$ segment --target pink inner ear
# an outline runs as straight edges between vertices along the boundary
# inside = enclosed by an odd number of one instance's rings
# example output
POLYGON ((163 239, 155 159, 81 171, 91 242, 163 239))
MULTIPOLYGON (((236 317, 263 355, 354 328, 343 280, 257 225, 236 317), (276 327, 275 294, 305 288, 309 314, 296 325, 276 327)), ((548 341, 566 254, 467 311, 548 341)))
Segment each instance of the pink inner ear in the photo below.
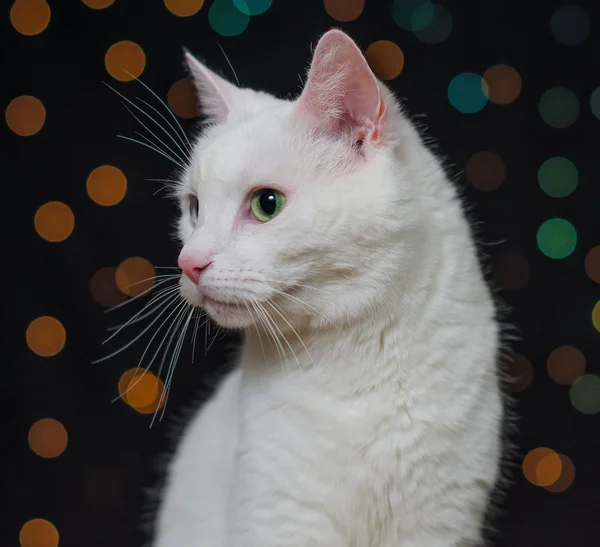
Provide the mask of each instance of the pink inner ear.
POLYGON ((357 45, 345 34, 338 30, 331 30, 324 35, 319 42, 314 54, 305 88, 299 100, 299 107, 301 111, 316 118, 318 124, 328 131, 337 133, 350 132, 354 135, 355 141, 362 143, 366 138, 375 143, 379 142, 385 111, 378 82, 357 45))

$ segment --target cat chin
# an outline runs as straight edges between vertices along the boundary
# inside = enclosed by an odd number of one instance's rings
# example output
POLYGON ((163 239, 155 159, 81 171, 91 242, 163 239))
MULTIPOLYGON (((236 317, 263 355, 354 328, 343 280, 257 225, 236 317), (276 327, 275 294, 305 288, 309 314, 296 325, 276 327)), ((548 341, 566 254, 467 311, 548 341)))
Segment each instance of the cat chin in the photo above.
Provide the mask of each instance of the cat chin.
POLYGON ((231 329, 245 329, 250 327, 254 324, 254 320, 248 312, 243 306, 235 307, 229 305, 223 306, 215 303, 203 302, 202 307, 207 313, 211 319, 221 327, 231 329))

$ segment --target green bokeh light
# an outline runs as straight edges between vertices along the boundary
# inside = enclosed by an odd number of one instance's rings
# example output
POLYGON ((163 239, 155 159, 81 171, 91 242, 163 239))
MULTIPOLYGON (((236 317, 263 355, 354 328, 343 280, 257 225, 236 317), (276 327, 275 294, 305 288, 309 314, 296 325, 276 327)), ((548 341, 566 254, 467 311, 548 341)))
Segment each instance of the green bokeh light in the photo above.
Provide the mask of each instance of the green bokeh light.
POLYGON ((539 111, 541 116, 545 123, 555 128, 566 128, 573 124, 577 119, 579 115, 579 102, 577 97, 571 90, 560 87, 556 87, 545 92, 542 96, 539 102, 539 111))
POLYGON ((576 380, 571 386, 569 394, 570 400, 573 406, 580 412, 586 414, 595 414, 600 413, 600 376, 592 374, 587 374, 576 380))
POLYGON ((434 45, 444 42, 450 35, 452 31, 453 23, 452 17, 449 11, 439 4, 435 4, 431 23, 423 29, 415 31, 415 35, 422 41, 425 43, 434 45))
POLYGON ((253 16, 262 14, 270 8, 272 4, 272 0, 233 0, 234 6, 241 12, 246 15, 253 16))
POLYGON ((434 15, 434 7, 430 0, 395 0, 392 6, 392 15, 395 22, 402 28, 409 31, 419 31, 429 26, 433 19, 434 15))
POLYGON ((237 36, 246 30, 250 20, 250 16, 242 12, 235 7, 232 0, 216 0, 209 9, 208 16, 209 23, 215 32, 225 37, 237 36))
POLYGON ((590 100, 590 104, 592 112, 596 118, 600 119, 600 86, 594 90, 591 96, 590 100))
POLYGON ((475 73, 465 72, 454 77, 451 81, 448 87, 448 97, 451 104, 462 113, 469 114, 478 112, 484 108, 488 100, 487 96, 488 92, 487 85, 481 76, 475 73))
POLYGON ((537 243, 540 251, 548 257, 554 259, 562 259, 568 257, 575 249, 577 242, 577 232, 573 225, 567 220, 560 218, 553 218, 544 222, 540 227, 537 234, 537 243))
POLYGON ((538 182, 541 189, 548 195, 555 198, 561 198, 569 196, 576 188, 578 183, 578 171, 575 165, 568 159, 561 157, 552 157, 544 162, 540 167, 538 171, 538 182))

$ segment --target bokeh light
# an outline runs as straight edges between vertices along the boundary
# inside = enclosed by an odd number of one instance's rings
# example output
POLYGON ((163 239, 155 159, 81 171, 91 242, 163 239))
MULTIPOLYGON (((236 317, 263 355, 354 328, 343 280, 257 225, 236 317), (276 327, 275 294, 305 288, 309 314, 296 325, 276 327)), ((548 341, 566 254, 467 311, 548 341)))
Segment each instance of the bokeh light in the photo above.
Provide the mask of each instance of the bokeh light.
POLYGON ((118 388, 120 397, 130 406, 142 414, 148 414, 156 412, 165 404, 166 398, 163 394, 164 383, 151 372, 141 368, 133 368, 124 372, 119 379, 118 388))
POLYGON ((573 225, 567 220, 560 218, 554 218, 546 221, 541 225, 537 233, 537 243, 540 251, 548 257, 554 259, 562 259, 568 257, 574 250, 577 244, 577 232, 573 225))
POLYGON ((552 351, 547 360, 547 368, 549 376, 557 383, 561 385, 571 385, 579 378, 585 374, 586 362, 585 357, 578 348, 571 346, 561 346, 552 351))
POLYGON ((47 520, 38 518, 27 521, 20 530, 19 539, 21 547, 57 547, 59 543, 59 535, 55 526, 47 520))
POLYGON ((600 376, 593 374, 586 374, 577 379, 571 386, 569 394, 570 400, 574 408, 580 412, 588 415, 600 413, 600 376))
POLYGON ((596 118, 600 119, 600 86, 593 91, 593 92, 590 98, 590 105, 592 112, 596 118))
POLYGON ((583 8, 578 5, 564 5, 555 10, 550 19, 550 29, 555 39, 564 45, 571 46, 576 46, 583 42, 590 34, 590 18, 583 8))
POLYGON ((424 43, 433 45, 441 43, 448 39, 452 31, 453 25, 453 21, 451 13, 446 8, 439 4, 434 4, 433 16, 430 24, 421 30, 415 31, 415 35, 424 43))
POLYGON ((46 117, 46 111, 44 106, 40 100, 35 97, 27 95, 23 95, 12 100, 7 107, 5 113, 6 122, 9 128, 15 133, 20 136, 30 136, 35 134, 43 127, 46 117))
POLYGON ((560 475, 554 483, 545 487, 545 489, 551 492, 556 493, 564 492, 566 490, 571 486, 574 481, 575 475, 575 467, 571 459, 567 456, 563 454, 559 454, 561 461, 561 470, 560 475))
POLYGON ((578 119, 580 107, 578 99, 574 92, 568 89, 560 87, 556 87, 546 91, 542 96, 539 102, 539 111, 543 121, 551 127, 560 129, 569 127, 578 119))
POLYGON ((98 9, 96 10, 104 9, 112 5, 115 1, 116 0, 82 0, 83 3, 87 6, 93 9, 98 9))
POLYGON ((104 165, 94 169, 87 178, 86 186, 89 197, 96 203, 102 206, 112 206, 120 202, 125 196, 127 189, 127 179, 121 170, 111 165, 104 165))
POLYGON ((254 16, 259 15, 267 11, 271 6, 273 0, 233 0, 234 6, 241 12, 245 14, 250 16, 254 16))
POLYGON ((481 151, 472 155, 467 162, 466 173, 468 181, 476 188, 483 191, 489 191, 494 190, 501 186, 505 179, 506 175, 506 167, 503 161, 499 155, 490 151, 481 151))
POLYGON ((510 393, 519 393, 526 389, 532 382, 534 375, 534 367, 530 360, 522 354, 514 354, 506 363, 506 372, 508 376, 507 389, 510 393))
POLYGON ((140 257, 132 257, 123 261, 117 268, 115 275, 116 284, 121 291, 129 296, 136 296, 148 290, 153 286, 155 273, 153 266, 148 260, 140 257))
POLYGON ((589 278, 595 282, 600 284, 600 245, 599 245, 589 250, 587 254, 585 260, 584 265, 585 271, 589 278))
POLYGON ((56 201, 52 201, 41 206, 37 211, 34 217, 34 225, 37 233, 44 239, 50 242, 61 242, 68 238, 71 234, 74 228, 75 219, 71 210, 66 204, 56 201))
POLYGON ((230 37, 239 35, 245 31, 248 26, 250 20, 250 16, 242 12, 235 7, 232 0, 215 0, 209 9, 208 16, 209 24, 217 34, 226 37, 230 37))
POLYGON ((54 318, 49 316, 42 316, 32 321, 29 325, 26 331, 26 341, 28 346, 33 352, 42 357, 51 357, 57 355, 63 348, 66 341, 66 332, 61 322, 54 318))
POLYGON ((482 110, 486 105, 488 100, 487 96, 488 92, 487 85, 480 75, 470 72, 465 72, 454 77, 451 81, 448 87, 448 97, 450 102, 454 108, 463 113, 468 114, 476 113, 482 110))
POLYGON ((490 102, 500 105, 504 105, 512 103, 520 95, 522 82, 520 76, 514 67, 503 64, 499 64, 490 67, 483 73, 483 78, 487 85, 488 89, 488 98, 490 102))
POLYGON ((46 0, 16 0, 13 4, 10 10, 10 20, 14 28, 20 33, 27 36, 31 36, 39 34, 46 29, 50 21, 51 11, 49 6, 46 0))
POLYGON ((541 189, 548 195, 555 198, 561 198, 569 196, 576 189, 578 182, 578 171, 575 165, 569 160, 563 157, 552 157, 545 161, 540 167, 538 171, 538 182, 541 189))
POLYGON ((600 332, 600 301, 598 302, 597 302, 592 311, 592 323, 595 329, 599 332, 600 332))
POLYGON ((386 40, 381 40, 373 43, 367 48, 364 54, 367 61, 377 78, 384 81, 396 78, 401 72, 404 66, 404 54, 398 45, 393 42, 386 40))
POLYGON ((181 17, 188 17, 193 15, 197 13, 202 7, 204 3, 204 0, 164 0, 164 4, 169 11, 175 15, 181 17))
POLYGON ((562 468, 562 462, 560 456, 552 449, 545 447, 540 447, 530 451, 523 460, 522 468, 524 476, 528 481, 536 486, 541 486, 546 487, 551 485, 559 479, 562 468))
POLYGON ((170 88, 167 95, 167 102, 171 110, 177 115, 182 118, 188 119, 198 117, 197 100, 195 90, 191 78, 183 78, 173 83, 170 88))
POLYGON ((394 0, 392 7, 392 16, 397 25, 406 30, 411 31, 419 31, 425 29, 432 23, 434 16, 434 7, 431 0, 394 0))
POLYGON ((340 22, 347 22, 352 21, 358 18, 364 10, 365 0, 324 0, 324 7, 327 13, 334 19, 340 22))
POLYGON ((116 283, 116 268, 112 267, 105 267, 98 270, 93 276, 90 282, 90 291, 94 300, 104 307, 112 307, 118 305, 126 299, 126 295, 119 289, 116 283))
POLYGON ((530 269, 530 265, 523 255, 514 251, 509 251, 495 254, 492 259, 492 270, 496 281, 504 291, 513 291, 521 289, 526 285, 529 279, 530 269))
POLYGON ((105 66, 108 73, 117 80, 124 82, 131 81, 140 76, 144 70, 146 62, 146 57, 142 48, 137 44, 133 42, 125 40, 113 44, 107 51, 105 58, 105 66))
POLYGON ((31 427, 28 434, 28 442, 32 451, 42 458, 53 458, 57 457, 63 453, 67 446, 68 440, 68 435, 66 430, 60 422, 51 418, 44 418, 35 422, 31 427))

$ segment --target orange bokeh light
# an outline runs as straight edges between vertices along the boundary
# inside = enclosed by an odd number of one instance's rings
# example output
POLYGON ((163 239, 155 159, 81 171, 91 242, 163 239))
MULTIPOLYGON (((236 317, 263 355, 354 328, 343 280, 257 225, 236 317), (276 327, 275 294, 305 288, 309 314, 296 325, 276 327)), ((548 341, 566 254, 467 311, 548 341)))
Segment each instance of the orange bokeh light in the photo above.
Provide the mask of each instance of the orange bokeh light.
POLYGON ((50 242, 61 242, 68 238, 73 231, 75 219, 71 210, 66 204, 56 201, 52 201, 41 206, 36 213, 34 219, 34 225, 37 232, 40 236, 50 242))
POLYGON ((112 206, 120 202, 126 194, 127 188, 127 179, 121 170, 111 165, 103 165, 93 170, 87 178, 86 185, 88 194, 93 201, 102 206, 112 206))
POLYGON ((6 122, 9 128, 15 133, 20 136, 31 136, 37 133, 43 127, 46 117, 46 111, 44 106, 40 100, 35 97, 27 95, 23 95, 12 100, 7 107, 5 113, 6 122))
POLYGON ((324 7, 327 13, 334 19, 341 22, 348 22, 354 20, 360 16, 364 9, 365 4, 365 0, 324 0, 324 7))
POLYGON ((66 340, 66 332, 61 322, 52 317, 46 316, 42 316, 31 322, 26 331, 26 339, 28 347, 35 353, 42 357, 50 357, 59 353, 64 347, 66 340))
POLYGON ((563 492, 571 486, 574 481, 575 475, 575 467, 571 459, 567 456, 563 454, 559 454, 562 466, 559 478, 552 484, 544 488, 550 492, 557 493, 563 492))
POLYGON ((164 3, 168 10, 175 15, 181 17, 186 17, 191 16, 198 12, 202 7, 204 3, 204 0, 164 0, 164 3))
POLYGON ((59 535, 57 530, 53 524, 45 519, 35 518, 25 523, 21 529, 19 539, 21 547, 57 547, 59 543, 59 535))
POLYGON ((28 442, 31 449, 39 456, 43 458, 54 458, 63 453, 67 446, 68 440, 68 435, 66 430, 62 424, 56 420, 51 418, 44 418, 34 423, 31 427, 28 434, 28 442))
POLYGON ((148 290, 153 286, 155 273, 153 266, 148 260, 140 257, 132 257, 123 261, 117 268, 115 275, 116 284, 121 291, 129 296, 136 296, 148 290))
POLYGON ((18 32, 24 35, 29 36, 37 35, 46 29, 50 21, 51 11, 48 3, 44 0, 16 0, 13 4, 10 10, 10 19, 13 26, 18 32))
POLYGON ((87 6, 93 9, 104 9, 110 6, 114 3, 115 0, 82 0, 83 3, 87 6))
POLYGON ((133 80, 141 75, 145 68, 146 58, 144 51, 138 44, 130 41, 122 41, 114 44, 109 48, 105 56, 105 63, 106 69, 111 76, 117 80, 125 82, 133 80))
POLYGON ((586 361, 585 357, 578 348, 571 346, 561 346, 552 351, 547 360, 547 367, 548 373, 553 380, 559 384, 564 385, 571 385, 579 378, 585 374, 586 365, 586 361))
POLYGON ((90 289, 93 299, 104 307, 112 307, 118 305, 126 299, 126 295, 117 287, 115 278, 116 268, 112 267, 104 267, 97 271, 93 276, 90 282, 90 289))
POLYGON ((586 255, 584 265, 585 271, 589 278, 595 282, 600 284, 600 244, 590 250, 586 255))
POLYGON ((118 385, 119 395, 130 406, 140 413, 145 414, 149 414, 155 412, 164 406, 166 399, 163 395, 164 383, 150 371, 146 371, 142 368, 132 368, 123 373, 120 378, 118 385))
POLYGON ((393 42, 386 40, 381 40, 371 44, 367 49, 364 54, 367 61, 377 78, 384 80, 391 80, 397 77, 401 72, 404 66, 404 54, 398 45, 393 42))
POLYGON ((196 117, 198 114, 196 96, 195 90, 192 82, 190 78, 184 78, 173 83, 169 90, 167 97, 167 101, 170 108, 174 113, 183 118, 187 119, 196 117))
POLYGON ((534 485, 546 487, 550 486, 558 480, 561 474, 562 468, 562 461, 559 455, 552 449, 545 447, 540 447, 530 451, 523 461, 522 467, 525 478, 534 485))
POLYGON ((521 91, 521 78, 517 71, 512 67, 503 64, 499 64, 490 67, 483 73, 483 79, 487 85, 488 91, 488 99, 493 103, 500 105, 510 104, 518 97, 521 91))

